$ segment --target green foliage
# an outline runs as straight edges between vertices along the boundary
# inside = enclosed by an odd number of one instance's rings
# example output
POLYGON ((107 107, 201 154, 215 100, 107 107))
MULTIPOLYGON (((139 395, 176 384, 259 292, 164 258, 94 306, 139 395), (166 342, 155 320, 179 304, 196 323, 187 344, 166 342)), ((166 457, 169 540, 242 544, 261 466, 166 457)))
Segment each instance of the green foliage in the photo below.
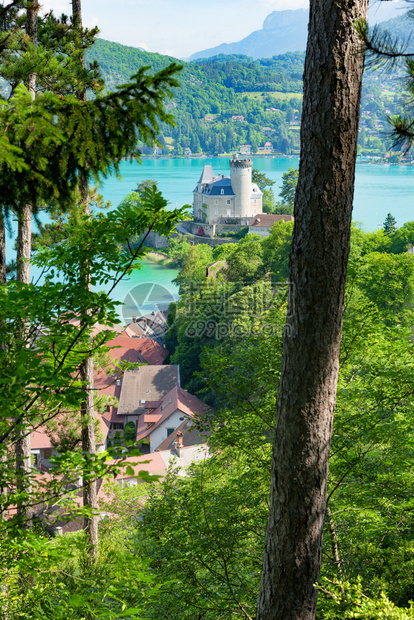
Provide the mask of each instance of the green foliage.
POLYGON ((167 247, 163 249, 163 250, 170 260, 170 266, 181 266, 185 257, 186 257, 190 250, 191 244, 187 240, 187 236, 179 234, 177 236, 169 239, 167 247))
POLYGON ((229 282, 241 282, 248 284, 256 280, 262 265, 262 247, 258 240, 258 236, 249 234, 239 241, 234 249, 227 257, 227 262, 226 277, 229 282))
POLYGON ((116 550, 110 540, 102 538, 101 555, 92 568, 85 560, 86 541, 82 531, 73 536, 50 538, 34 533, 21 534, 18 546, 14 541, 14 568, 2 569, 7 595, 2 598, 2 612, 15 619, 40 620, 85 620, 125 618, 127 620, 143 617, 144 609, 144 591, 147 599, 152 596, 151 587, 153 579, 147 565, 136 557, 123 545, 118 545, 116 550), (27 585, 31 582, 30 587, 22 589, 22 573, 27 585))
POLYGON ((271 228, 269 236, 263 239, 262 243, 263 253, 263 267, 266 272, 270 272, 272 279, 279 281, 287 279, 289 275, 289 256, 292 236, 294 223, 281 221, 275 223, 271 228))
MULTIPOLYGON (((8 491, 0 496, 1 512, 13 507, 8 521, 1 521, 0 534, 2 541, 3 567, 7 566, 10 583, 5 602, 16 618, 82 618, 135 616, 142 584, 150 581, 143 568, 130 554, 102 556, 102 564, 79 571, 79 559, 72 573, 59 563, 65 556, 63 542, 59 548, 59 562, 56 561, 55 547, 41 535, 22 532, 22 516, 13 509, 32 503, 42 524, 46 505, 55 506, 50 516, 50 523, 61 516, 56 507, 71 519, 89 514, 90 510, 77 507, 77 483, 81 471, 84 483, 116 474, 125 462, 121 459, 108 465, 109 452, 92 455, 74 451, 80 429, 75 427, 64 435, 65 443, 59 442, 60 454, 52 459, 54 466, 54 477, 37 470, 28 475, 33 491, 16 491, 17 476, 9 449, 13 449, 16 429, 32 429, 59 422, 67 415, 73 418, 84 398, 84 385, 78 372, 85 358, 98 351, 101 358, 109 351, 106 343, 113 335, 109 328, 117 321, 116 304, 110 298, 110 293, 122 277, 138 265, 146 251, 141 242, 132 250, 128 238, 145 237, 151 229, 168 236, 181 216, 181 210, 168 211, 162 195, 154 187, 146 188, 138 202, 133 194, 108 214, 81 218, 79 223, 70 222, 61 243, 40 247, 32 261, 45 269, 44 284, 35 286, 13 282, 0 286, 0 317, 3 345, 0 349, 0 382, 5 400, 0 418, 0 486, 8 491), (108 293, 91 291, 84 287, 83 266, 86 262, 90 266, 91 280, 95 288, 106 286, 108 293), (14 596, 23 579, 31 586, 17 603, 14 596), (93 338, 93 325, 98 322, 109 327, 93 338), (79 315, 85 317, 79 325, 79 315), (35 576, 35 586, 30 585, 35 576)), ((140 477, 149 478, 140 472, 140 477)))
POLYGON ((299 170, 295 169, 289 168, 288 172, 283 173, 282 178, 282 185, 280 190, 279 195, 282 198, 283 204, 290 208, 293 208, 295 195, 298 179, 299 174, 299 170))
POLYGON ((410 327, 413 323, 414 266, 414 256, 406 254, 389 254, 373 252, 364 257, 361 261, 360 274, 358 279, 359 287, 369 300, 375 303, 388 323, 395 324, 401 323, 410 327))
POLYGON ((190 247, 182 259, 182 268, 174 281, 176 283, 180 286, 180 293, 185 290, 191 287, 192 283, 201 283, 206 277, 206 271, 207 265, 213 262, 213 253, 211 247, 206 244, 197 244, 190 247))
POLYGON ((257 169, 253 168, 252 171, 252 181, 258 185, 263 194, 263 213, 273 213, 275 207, 274 200, 274 196, 272 188, 275 182, 268 178, 264 173, 260 173, 257 169))
POLYGON ((124 438, 126 442, 130 442, 135 441, 137 432, 136 426, 135 426, 134 422, 131 421, 126 423, 124 430, 124 438))
POLYGON ((393 217, 391 213, 388 213, 384 222, 383 227, 384 231, 386 234, 390 234, 396 231, 397 228, 396 223, 396 219, 393 217))
POLYGON ((405 252, 414 246, 414 222, 407 222, 401 227, 394 231, 390 236, 391 238, 390 251, 394 253, 401 253, 405 252))
MULTIPOLYGON (((257 466, 248 459, 225 451, 209 460, 192 466, 189 477, 181 477, 172 472, 160 487, 153 492, 142 513, 142 524, 138 528, 137 547, 151 562, 160 594, 148 605, 150 618, 192 618, 199 617, 214 620, 221 616, 225 618, 253 617, 260 576, 258 569, 267 517, 266 499, 268 482, 266 467, 257 466)), ((270 450, 268 445, 260 450, 264 461, 269 464, 270 450)))

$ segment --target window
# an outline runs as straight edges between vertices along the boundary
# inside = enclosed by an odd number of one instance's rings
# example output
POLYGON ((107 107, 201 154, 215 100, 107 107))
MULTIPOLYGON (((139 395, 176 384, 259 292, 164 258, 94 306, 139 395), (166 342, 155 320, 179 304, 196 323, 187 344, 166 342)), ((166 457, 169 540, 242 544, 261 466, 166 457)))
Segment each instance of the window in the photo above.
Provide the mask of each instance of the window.
POLYGON ((175 429, 173 428, 167 428, 167 437, 168 437, 173 433, 175 429))
POLYGON ((52 450, 50 448, 46 448, 45 450, 44 448, 44 457, 45 459, 49 459, 50 458, 52 454, 52 450))
POLYGON ((226 202, 227 205, 230 205, 231 204, 231 200, 229 199, 227 199, 226 202))
POLYGON ((216 198, 215 203, 215 205, 218 205, 218 201, 216 198))
POLYGON ((221 189, 221 195, 224 195, 224 189, 221 189))
POLYGON ((110 428, 113 430, 122 430, 124 427, 123 423, 111 423, 110 428))

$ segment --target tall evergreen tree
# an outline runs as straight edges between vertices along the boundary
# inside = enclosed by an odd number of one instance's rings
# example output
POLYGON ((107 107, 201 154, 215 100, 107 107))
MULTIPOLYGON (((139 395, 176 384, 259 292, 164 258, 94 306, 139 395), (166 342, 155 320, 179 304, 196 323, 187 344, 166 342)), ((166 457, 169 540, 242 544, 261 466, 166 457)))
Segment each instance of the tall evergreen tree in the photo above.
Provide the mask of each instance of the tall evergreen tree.
POLYGON ((396 227, 397 222, 395 218, 393 217, 391 213, 388 213, 384 221, 383 227, 385 234, 389 235, 396 231, 397 229, 397 225, 396 227))
MULTIPOLYGON (((22 524, 26 527, 31 527, 32 523, 31 490, 30 474, 31 468, 31 436, 29 427, 23 419, 21 424, 17 425, 15 450, 16 454, 17 482, 19 489, 28 494, 28 500, 18 508, 22 516, 22 524)), ((30 277, 31 236, 33 205, 25 200, 18 208, 17 263, 16 280, 29 285, 30 277)), ((26 36, 33 47, 37 47, 37 25, 39 4, 35 1, 29 2, 26 11, 26 36)), ((26 87, 32 98, 36 98, 36 74, 34 69, 27 74, 26 87)), ((24 341, 26 337, 27 324, 23 320, 21 337, 24 341)))
POLYGON ((304 76, 304 93, 301 132, 301 158, 295 202, 295 222, 290 259, 290 296, 288 308, 288 329, 285 333, 281 374, 276 407, 277 418, 273 451, 269 515, 265 544, 260 594, 257 609, 257 620, 315 620, 323 525, 325 511, 329 456, 338 372, 346 275, 349 250, 360 98, 364 60, 354 22, 367 16, 368 2, 364 0, 339 1, 311 0, 309 29, 304 76))
MULTIPOLYGON (((93 358, 90 354, 81 365, 81 377, 85 387, 85 398, 81 404, 82 448, 84 452, 92 455, 96 455, 95 418, 95 411, 93 385, 94 379, 94 365, 93 358)), ((89 550, 91 558, 95 557, 98 551, 98 528, 97 505, 97 494, 96 479, 84 483, 83 500, 84 506, 90 508, 91 514, 85 517, 84 524, 89 540, 89 550)), ((79 188, 83 215, 90 216, 89 191, 89 182, 87 164, 79 172, 79 188)), ((75 31, 82 32, 82 21, 81 0, 72 0, 72 14, 75 31)), ((84 286, 91 288, 91 277, 90 268, 88 264, 83 266, 85 278, 84 286)), ((77 96, 79 101, 86 102, 86 87, 78 89, 77 96)), ((81 48, 79 58, 81 65, 85 68, 85 57, 81 48)), ((78 40, 81 41, 81 35, 78 40)))

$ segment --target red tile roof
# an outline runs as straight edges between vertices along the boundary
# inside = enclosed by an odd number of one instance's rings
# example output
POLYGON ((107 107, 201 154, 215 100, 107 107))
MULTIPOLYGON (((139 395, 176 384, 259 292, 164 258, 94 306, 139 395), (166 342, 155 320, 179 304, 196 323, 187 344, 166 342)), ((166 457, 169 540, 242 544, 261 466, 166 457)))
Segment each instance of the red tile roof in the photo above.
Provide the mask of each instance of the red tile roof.
POLYGON ((135 362, 143 362, 152 365, 161 365, 165 360, 168 355, 168 351, 151 338, 131 338, 127 336, 119 335, 107 343, 106 346, 115 348, 111 349, 110 355, 113 360, 117 360, 135 362))
POLYGON ((271 227, 275 222, 282 221, 288 222, 289 221, 294 221, 294 217, 291 215, 284 215, 268 214, 260 213, 255 216, 249 221, 248 226, 254 226, 271 227))
POLYGON ((50 439, 48 435, 47 436, 46 431, 42 426, 31 433, 31 449, 39 449, 52 448, 52 444, 50 439))
POLYGON ((137 441, 146 438, 177 410, 179 410, 190 418, 203 415, 208 407, 195 396, 190 394, 185 390, 176 386, 166 394, 158 408, 152 412, 151 416, 159 416, 158 421, 148 428, 145 421, 146 415, 138 417, 137 441))

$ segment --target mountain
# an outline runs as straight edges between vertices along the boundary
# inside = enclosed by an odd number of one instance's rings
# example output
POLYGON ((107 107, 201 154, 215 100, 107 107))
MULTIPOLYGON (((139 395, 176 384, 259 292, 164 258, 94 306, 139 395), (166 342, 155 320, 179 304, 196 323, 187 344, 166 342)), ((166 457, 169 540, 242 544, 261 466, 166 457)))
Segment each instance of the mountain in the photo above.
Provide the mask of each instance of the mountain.
POLYGON ((216 47, 198 52, 191 56, 190 60, 210 57, 222 54, 244 54, 255 59, 266 58, 287 52, 304 51, 306 46, 308 17, 309 13, 307 9, 274 11, 264 21, 262 30, 255 31, 239 42, 222 44, 216 47))
MULTIPOLYGON (((267 58, 288 52, 305 51, 307 38, 307 29, 309 13, 308 9, 274 11, 268 15, 263 24, 263 28, 252 33, 240 41, 232 43, 225 43, 215 47, 197 52, 191 56, 189 60, 212 57, 222 54, 230 55, 241 54, 249 56, 254 59, 267 58)), ((404 19, 403 11, 407 11, 407 5, 401 0, 393 2, 378 2, 371 5, 369 15, 369 24, 373 25, 390 19, 390 25, 400 25, 404 19)))

